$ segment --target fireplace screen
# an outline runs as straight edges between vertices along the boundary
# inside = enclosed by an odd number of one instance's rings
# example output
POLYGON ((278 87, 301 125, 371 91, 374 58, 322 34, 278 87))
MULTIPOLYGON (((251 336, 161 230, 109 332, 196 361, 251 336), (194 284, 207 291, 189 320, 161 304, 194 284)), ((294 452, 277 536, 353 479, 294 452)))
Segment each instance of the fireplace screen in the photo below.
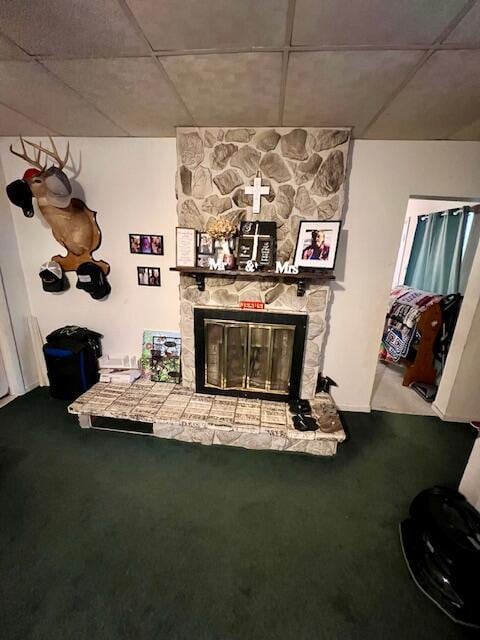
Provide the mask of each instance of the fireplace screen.
MULTIPOLYGON (((300 378, 298 370, 292 386, 292 368, 300 362, 297 355, 303 356, 303 342, 300 350, 295 350, 296 342, 298 347, 298 316, 260 313, 230 312, 242 319, 212 318, 208 317, 196 318, 195 337, 197 391, 245 392, 245 395, 262 395, 267 394, 287 396, 296 395, 300 378), (262 316, 262 322, 254 321, 256 315, 262 316), (270 316, 271 321, 267 322, 264 316, 270 316), (282 322, 275 322, 279 317, 282 322)), ((230 313, 225 311, 221 315, 230 313)))
POLYGON ((271 325, 210 320, 205 320, 205 376, 206 386, 225 389, 263 390, 273 392, 288 393, 293 349, 295 326, 281 325, 271 325))

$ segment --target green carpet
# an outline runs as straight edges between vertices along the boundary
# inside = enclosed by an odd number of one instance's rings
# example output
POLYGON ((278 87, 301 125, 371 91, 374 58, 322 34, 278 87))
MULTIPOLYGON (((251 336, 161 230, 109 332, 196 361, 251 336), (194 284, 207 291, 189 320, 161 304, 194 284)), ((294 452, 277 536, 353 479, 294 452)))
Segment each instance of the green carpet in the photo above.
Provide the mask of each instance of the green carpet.
POLYGON ((400 549, 397 528, 416 492, 437 483, 457 486, 473 443, 474 431, 465 425, 443 423, 436 419, 379 413, 342 415, 349 437, 334 460, 296 455, 186 444, 144 436, 82 430, 66 411, 67 403, 50 399, 46 390, 36 390, 0 410, 0 635, 3 640, 131 639, 214 640, 321 640, 471 638, 478 636, 454 624, 417 590, 408 574, 400 549))

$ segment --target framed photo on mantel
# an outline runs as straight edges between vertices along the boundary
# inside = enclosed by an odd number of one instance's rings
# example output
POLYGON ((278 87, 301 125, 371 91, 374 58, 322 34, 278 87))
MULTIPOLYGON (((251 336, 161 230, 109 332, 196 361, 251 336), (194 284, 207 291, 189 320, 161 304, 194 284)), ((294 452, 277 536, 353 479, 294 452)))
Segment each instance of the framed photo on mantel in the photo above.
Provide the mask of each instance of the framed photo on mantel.
POLYGON ((196 255, 197 233, 194 228, 176 227, 176 267, 196 267, 196 255))
POLYGON ((318 269, 333 269, 335 264, 335 260, 338 244, 341 221, 312 221, 302 220, 300 224, 295 252, 294 265, 298 267, 318 269))

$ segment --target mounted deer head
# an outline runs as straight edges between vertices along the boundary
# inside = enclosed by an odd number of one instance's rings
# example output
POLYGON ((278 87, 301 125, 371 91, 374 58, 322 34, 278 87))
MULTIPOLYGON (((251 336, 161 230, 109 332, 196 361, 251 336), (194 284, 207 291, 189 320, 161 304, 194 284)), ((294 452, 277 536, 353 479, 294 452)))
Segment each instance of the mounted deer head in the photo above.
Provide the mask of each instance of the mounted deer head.
POLYGON ((7 186, 7 194, 12 203, 21 207, 27 217, 33 217, 32 195, 36 198, 43 217, 51 228, 55 239, 68 251, 66 256, 55 256, 51 259, 58 263, 66 271, 74 271, 87 262, 107 275, 110 267, 107 262, 94 260, 92 253, 100 246, 101 234, 96 219, 96 213, 88 208, 81 200, 71 197, 72 191, 69 179, 63 171, 69 155, 69 143, 67 143, 65 155, 61 157, 52 138, 50 137, 51 150, 43 146, 20 137, 21 151, 17 151, 10 145, 11 153, 32 165, 24 174, 22 180, 17 180, 7 186), (29 155, 26 144, 34 150, 33 154, 29 155), (56 163, 47 168, 49 158, 56 163))
POLYGON ((26 140, 20 137, 20 142, 23 153, 14 150, 13 145, 10 145, 10 152, 14 155, 24 160, 35 168, 28 169, 23 175, 23 179, 29 187, 33 196, 38 199, 46 198, 49 203, 55 206, 61 207, 65 207, 69 205, 71 194, 71 187, 67 177, 62 171, 65 166, 69 155, 69 145, 68 141, 65 155, 62 159, 53 140, 50 136, 49 139, 53 150, 48 149, 39 144, 26 140), (26 144, 36 150, 33 156, 29 156, 26 148, 26 144), (57 164, 57 166, 53 165, 47 170, 48 158, 52 158, 57 164), (44 163, 40 162, 44 154, 44 163))

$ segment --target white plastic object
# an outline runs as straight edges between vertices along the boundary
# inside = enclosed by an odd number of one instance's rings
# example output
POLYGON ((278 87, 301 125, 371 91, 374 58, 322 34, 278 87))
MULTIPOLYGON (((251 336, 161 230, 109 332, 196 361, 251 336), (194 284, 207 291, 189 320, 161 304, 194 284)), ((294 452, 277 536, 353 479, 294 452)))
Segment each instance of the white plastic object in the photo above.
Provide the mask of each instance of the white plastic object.
POLYGON ((130 356, 126 355, 119 357, 111 357, 107 354, 101 357, 100 357, 98 362, 100 368, 111 369, 130 369, 137 368, 138 362, 136 356, 130 356))

